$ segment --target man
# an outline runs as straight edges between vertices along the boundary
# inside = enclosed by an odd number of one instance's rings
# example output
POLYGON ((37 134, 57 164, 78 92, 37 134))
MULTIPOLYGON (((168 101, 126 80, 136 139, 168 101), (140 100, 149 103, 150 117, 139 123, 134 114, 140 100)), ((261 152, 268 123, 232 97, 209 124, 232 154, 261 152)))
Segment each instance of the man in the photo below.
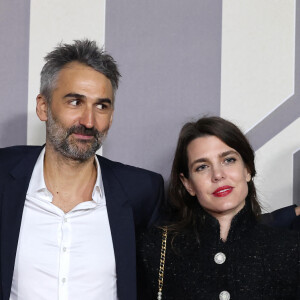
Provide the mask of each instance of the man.
POLYGON ((46 63, 42 69, 40 93, 37 97, 36 111, 39 118, 46 123, 46 143, 44 147, 20 146, 0 149, 0 186, 1 232, 0 251, 1 255, 0 300, 49 300, 81 299, 93 300, 105 299, 136 300, 135 240, 135 229, 151 225, 158 217, 159 206, 163 198, 163 181, 161 176, 152 172, 124 165, 95 155, 96 151, 100 148, 112 123, 114 108, 114 100, 120 74, 113 58, 98 48, 94 41, 84 40, 68 44, 60 45, 45 57, 46 63))

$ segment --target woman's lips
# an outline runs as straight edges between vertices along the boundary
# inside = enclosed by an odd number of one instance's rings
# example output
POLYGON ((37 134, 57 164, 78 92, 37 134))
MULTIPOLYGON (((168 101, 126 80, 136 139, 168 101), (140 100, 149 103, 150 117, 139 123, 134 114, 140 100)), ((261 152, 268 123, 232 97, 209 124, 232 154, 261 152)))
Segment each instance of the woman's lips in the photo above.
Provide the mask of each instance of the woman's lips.
POLYGON ((224 186, 220 187, 213 192, 213 195, 217 197, 224 197, 231 193, 233 189, 233 187, 229 186, 224 186))

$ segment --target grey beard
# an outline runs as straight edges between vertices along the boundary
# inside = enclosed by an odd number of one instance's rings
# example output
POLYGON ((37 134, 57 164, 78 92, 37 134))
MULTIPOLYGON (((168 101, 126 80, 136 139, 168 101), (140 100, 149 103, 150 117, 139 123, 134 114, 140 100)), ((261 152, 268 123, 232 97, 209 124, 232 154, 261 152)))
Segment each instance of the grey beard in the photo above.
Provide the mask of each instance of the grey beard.
POLYGON ((106 135, 106 132, 101 132, 93 128, 92 129, 86 128, 82 125, 77 126, 73 126, 65 129, 52 115, 50 109, 48 109, 48 119, 46 125, 47 138, 51 143, 56 151, 60 153, 65 157, 72 160, 79 161, 83 162, 94 156, 96 152, 102 145, 104 139, 106 135), (94 137, 92 140, 70 141, 69 136, 73 133, 80 133, 90 135, 94 137), (86 149, 78 147, 78 143, 85 144, 90 144, 90 146, 86 149))

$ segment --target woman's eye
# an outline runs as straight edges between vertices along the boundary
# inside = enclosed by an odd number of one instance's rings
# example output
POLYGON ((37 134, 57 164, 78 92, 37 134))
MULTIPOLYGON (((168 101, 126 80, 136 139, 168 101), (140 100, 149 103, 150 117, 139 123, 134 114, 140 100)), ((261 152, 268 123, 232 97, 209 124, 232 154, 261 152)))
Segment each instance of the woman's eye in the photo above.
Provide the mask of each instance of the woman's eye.
POLYGON ((237 159, 233 157, 229 157, 225 159, 225 163, 230 164, 230 163, 234 163, 236 160, 237 159))
POLYGON ((201 165, 196 168, 196 172, 199 172, 204 170, 209 166, 205 165, 201 165))

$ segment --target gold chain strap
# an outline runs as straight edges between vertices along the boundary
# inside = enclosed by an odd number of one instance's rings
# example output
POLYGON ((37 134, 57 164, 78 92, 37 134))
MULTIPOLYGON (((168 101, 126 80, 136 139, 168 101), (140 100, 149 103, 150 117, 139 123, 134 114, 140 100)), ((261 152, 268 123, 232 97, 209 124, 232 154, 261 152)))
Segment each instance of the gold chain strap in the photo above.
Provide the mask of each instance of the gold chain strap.
POLYGON ((167 239, 167 227, 164 227, 163 230, 162 236, 162 240, 161 253, 159 270, 158 279, 158 291, 157 300, 161 300, 162 298, 162 292, 164 275, 165 259, 166 253, 166 249, 167 243, 166 245, 167 239))

